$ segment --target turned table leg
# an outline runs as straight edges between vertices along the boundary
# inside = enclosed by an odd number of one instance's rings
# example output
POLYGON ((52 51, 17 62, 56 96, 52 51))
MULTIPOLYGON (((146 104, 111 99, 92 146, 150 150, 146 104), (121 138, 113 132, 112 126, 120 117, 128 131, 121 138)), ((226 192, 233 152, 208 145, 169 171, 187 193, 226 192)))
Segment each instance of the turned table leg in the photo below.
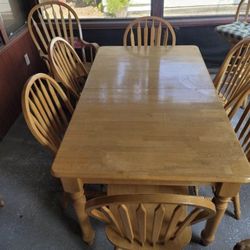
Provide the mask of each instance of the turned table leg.
POLYGON ((212 218, 207 221, 205 228, 202 232, 201 234, 202 242, 205 246, 213 242, 215 238, 215 235, 217 231, 219 225, 224 215, 228 205, 228 203, 231 199, 231 197, 233 197, 239 192, 240 186, 239 184, 221 183, 223 184, 217 184, 216 187, 215 197, 213 199, 214 204, 215 202, 216 210, 216 215, 212 218))
POLYGON ((213 242, 214 241, 216 232, 219 225, 224 215, 226 209, 228 205, 230 198, 215 197, 213 200, 216 206, 216 213, 215 217, 212 218, 207 221, 205 229, 203 230, 201 235, 202 239, 202 243, 205 245, 207 245, 213 242))
POLYGON ((83 185, 81 181, 80 180, 72 179, 63 179, 62 181, 61 179, 64 189, 64 191, 70 193, 70 194, 77 217, 82 231, 83 236, 82 236, 84 241, 90 245, 94 242, 95 233, 93 229, 89 220, 89 218, 85 210, 86 199, 84 194, 83 185))

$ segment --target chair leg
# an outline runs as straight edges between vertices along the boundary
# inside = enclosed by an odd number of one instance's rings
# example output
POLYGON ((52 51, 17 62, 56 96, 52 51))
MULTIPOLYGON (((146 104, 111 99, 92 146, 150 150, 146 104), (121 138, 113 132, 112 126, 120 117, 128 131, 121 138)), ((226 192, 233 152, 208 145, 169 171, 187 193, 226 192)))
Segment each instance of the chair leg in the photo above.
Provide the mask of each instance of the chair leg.
POLYGON ((239 220, 241 216, 240 200, 240 195, 239 193, 234 197, 233 196, 232 201, 234 205, 234 211, 236 219, 237 219, 239 220))

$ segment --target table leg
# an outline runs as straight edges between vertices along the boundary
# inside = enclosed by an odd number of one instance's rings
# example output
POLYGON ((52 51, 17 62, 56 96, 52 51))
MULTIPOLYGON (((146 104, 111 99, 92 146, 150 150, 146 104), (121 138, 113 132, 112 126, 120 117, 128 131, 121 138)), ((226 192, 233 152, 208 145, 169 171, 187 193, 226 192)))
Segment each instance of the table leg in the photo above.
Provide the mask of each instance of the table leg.
POLYGON ((240 186, 239 184, 231 184, 227 183, 229 184, 220 184, 216 186, 215 198, 214 196, 213 201, 215 203, 216 209, 216 215, 212 218, 207 221, 205 228, 202 232, 201 236, 202 240, 203 245, 207 245, 213 242, 215 238, 215 235, 217 231, 219 225, 224 215, 228 205, 228 202, 232 199, 230 198, 234 196, 239 192, 240 186))
POLYGON ((92 244, 95 236, 95 233, 90 223, 89 218, 85 210, 86 199, 84 194, 83 183, 78 179, 61 179, 63 186, 65 192, 69 193, 72 199, 74 208, 81 228, 83 235, 83 240, 90 245, 92 244))
POLYGON ((201 235, 202 239, 202 243, 205 245, 208 245, 214 241, 216 232, 221 221, 227 208, 230 198, 216 197, 214 197, 213 202, 215 203, 216 207, 216 213, 215 217, 212 218, 207 221, 205 229, 203 230, 201 235))

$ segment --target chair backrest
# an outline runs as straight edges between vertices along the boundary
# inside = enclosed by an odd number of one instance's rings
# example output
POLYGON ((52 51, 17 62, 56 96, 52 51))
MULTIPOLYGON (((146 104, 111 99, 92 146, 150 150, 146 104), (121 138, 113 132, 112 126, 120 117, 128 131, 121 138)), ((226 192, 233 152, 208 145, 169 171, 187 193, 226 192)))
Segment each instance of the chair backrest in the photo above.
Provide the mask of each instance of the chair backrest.
POLYGON ((225 108, 228 114, 229 119, 233 119, 236 115, 236 113, 239 117, 239 118, 234 129, 236 134, 243 149, 249 161, 250 161, 250 103, 249 101, 245 109, 240 112, 238 112, 242 106, 242 105, 246 99, 250 94, 250 86, 246 86, 243 90, 226 105, 225 108))
POLYGON ((71 116, 73 112, 73 108, 70 102, 62 89, 59 85, 54 79, 47 75, 42 73, 40 73, 33 76, 28 80, 23 89, 22 98, 22 108, 25 120, 29 128, 36 139, 43 145, 47 147, 55 153, 59 146, 68 125, 71 116))
POLYGON ((142 46, 147 47, 149 44, 151 47, 156 46, 167 46, 170 41, 172 46, 176 45, 176 37, 175 32, 171 24, 167 21, 161 18, 153 16, 147 16, 145 17, 141 17, 131 22, 127 27, 124 34, 123 39, 123 45, 126 46, 132 46, 132 47, 136 46, 140 47, 142 46))
MULTIPOLYGON (((153 250, 155 245, 165 243, 183 236, 181 235, 187 227, 210 217, 215 214, 215 207, 212 201, 209 200, 202 197, 170 194, 134 194, 132 195, 118 195, 102 197, 90 200, 86 203, 86 210, 88 214, 108 224, 108 228, 114 231, 121 239, 121 245, 124 241, 128 244, 139 244, 139 246, 152 245, 153 250), (183 217, 183 208, 187 207, 192 207, 193 209, 183 217), (168 205, 173 207, 171 214, 166 214, 166 209, 168 205)), ((114 244, 112 237, 108 236, 109 240, 115 245, 122 248, 122 246, 114 244)), ((129 247, 125 249, 140 249, 138 248, 131 248, 129 247)))
POLYGON ((250 7, 250 0, 241 0, 239 4, 236 12, 235 21, 239 21, 248 22, 249 13, 250 7))
POLYGON ((61 83, 68 89, 78 98, 79 98, 81 92, 88 74, 86 69, 84 65, 79 57, 71 45, 65 40, 62 38, 58 37, 51 40, 49 48, 49 60, 52 66, 53 71, 61 83))
MULTIPOLYGON (((28 18, 28 28, 31 35, 33 41, 38 49, 41 56, 46 59, 49 44, 54 37, 61 37, 67 40, 74 47, 75 40, 75 36, 81 39, 83 38, 81 26, 80 21, 75 11, 68 5, 62 2, 56 1, 48 1, 38 4, 33 7, 29 13, 28 18), (78 28, 74 29, 73 25, 78 28), (76 34, 73 33, 76 32, 76 34)), ((45 60, 49 69, 51 68, 47 60, 45 60)), ((83 54, 84 59, 85 61, 85 54, 83 54)))
POLYGON ((250 38, 246 38, 237 43, 229 52, 214 80, 214 84, 217 90, 218 94, 222 99, 224 103, 228 102, 242 90, 245 86, 249 84, 250 77, 250 38))

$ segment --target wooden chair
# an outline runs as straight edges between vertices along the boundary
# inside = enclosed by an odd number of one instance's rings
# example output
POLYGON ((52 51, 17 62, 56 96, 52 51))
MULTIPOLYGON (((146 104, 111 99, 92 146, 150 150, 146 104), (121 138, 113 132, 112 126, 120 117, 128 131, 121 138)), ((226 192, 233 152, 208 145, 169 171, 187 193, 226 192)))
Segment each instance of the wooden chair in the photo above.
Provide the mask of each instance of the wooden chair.
MULTIPOLYGON (((236 134, 243 149, 249 161, 250 161, 250 103, 249 101, 246 107, 242 112, 238 121, 234 129, 236 134)), ((231 120, 233 119, 248 96, 249 96, 250 92, 250 86, 246 86, 241 92, 241 93, 234 97, 231 101, 226 104, 225 108, 229 118, 231 120)), ((237 219, 240 219, 241 212, 240 205, 240 199, 239 192, 232 200, 234 204, 235 215, 237 219)))
POLYGON ((71 45, 65 40, 63 38, 57 37, 52 40, 49 47, 49 59, 51 63, 53 70, 57 76, 58 80, 78 99, 84 86, 88 73, 84 65, 71 45))
POLYGON ((27 82, 24 87, 22 95, 22 108, 24 117, 29 128, 33 135, 38 141, 40 143, 51 150, 54 153, 56 153, 58 149, 64 134, 67 128, 70 118, 74 110, 68 98, 58 83, 54 79, 49 76, 45 74, 40 73, 31 77, 27 82))
POLYGON ((238 43, 230 50, 223 63, 214 80, 214 84, 217 90, 217 92, 222 101, 223 101, 224 105, 232 99, 247 85, 249 85, 250 67, 250 38, 246 38, 238 43))
POLYGON ((248 0, 241 0, 238 6, 236 13, 234 22, 229 24, 217 26, 216 29, 217 32, 228 40, 231 44, 235 44, 239 41, 249 36, 250 34, 250 25, 248 22, 250 6, 250 1, 248 0))
POLYGON ((145 17, 141 17, 131 22, 127 27, 124 34, 123 39, 123 45, 126 46, 132 46, 132 47, 136 46, 140 47, 144 46, 146 48, 149 44, 151 47, 158 46, 167 46, 171 41, 171 45, 174 46, 176 45, 176 37, 175 32, 171 24, 167 21, 161 18, 153 16, 147 16, 145 17))
POLYGON ((82 60, 86 63, 88 57, 90 61, 87 68, 90 68, 93 61, 96 53, 99 46, 95 43, 89 43, 83 40, 82 30, 81 26, 80 21, 75 11, 68 5, 62 2, 56 1, 48 1, 38 4, 32 8, 28 16, 28 28, 33 41, 39 51, 40 55, 45 61, 48 68, 51 73, 52 71, 48 59, 48 46, 52 39, 59 36, 67 40, 71 44, 73 48, 81 50, 82 54, 82 60), (87 52, 88 56, 85 56, 87 52))
POLYGON ((215 207, 212 201, 201 197, 171 194, 134 194, 132 195, 120 195, 106 196, 90 200, 86 204, 86 210, 88 214, 108 224, 106 228, 106 235, 113 245, 118 249, 180 249, 189 243, 191 236, 190 226, 201 221, 209 218, 215 214, 215 207), (192 207, 192 211, 188 214, 186 209, 192 207))
MULTIPOLYGON (((59 147, 69 123, 71 116, 73 113, 74 109, 71 103, 61 87, 54 79, 47 75, 42 73, 40 73, 31 77, 24 86, 22 96, 22 109, 25 120, 31 132, 38 142, 49 149, 50 149, 55 155, 59 147)), ((85 191, 86 196, 92 198, 104 193, 90 190, 85 191)), ((63 206, 66 207, 69 196, 64 192, 63 206)))

